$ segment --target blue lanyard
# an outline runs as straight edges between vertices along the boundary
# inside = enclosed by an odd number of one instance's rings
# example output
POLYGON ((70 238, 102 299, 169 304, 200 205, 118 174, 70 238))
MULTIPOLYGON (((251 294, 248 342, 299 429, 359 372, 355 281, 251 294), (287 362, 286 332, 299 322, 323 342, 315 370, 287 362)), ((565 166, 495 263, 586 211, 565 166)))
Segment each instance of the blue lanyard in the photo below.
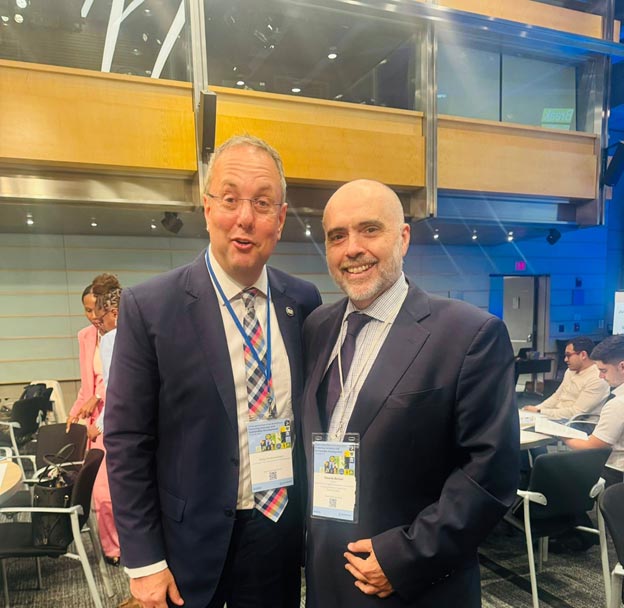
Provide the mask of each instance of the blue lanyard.
POLYGON ((223 302, 247 346, 255 359, 261 370, 265 376, 267 384, 270 384, 272 375, 271 368, 271 326, 270 319, 271 301, 270 286, 267 280, 267 334, 266 338, 267 342, 266 360, 267 362, 265 366, 261 360, 259 354, 252 343, 248 335, 233 309, 232 305, 226 297, 224 292, 215 274, 209 259, 208 250, 206 250, 205 255, 206 266, 223 302))

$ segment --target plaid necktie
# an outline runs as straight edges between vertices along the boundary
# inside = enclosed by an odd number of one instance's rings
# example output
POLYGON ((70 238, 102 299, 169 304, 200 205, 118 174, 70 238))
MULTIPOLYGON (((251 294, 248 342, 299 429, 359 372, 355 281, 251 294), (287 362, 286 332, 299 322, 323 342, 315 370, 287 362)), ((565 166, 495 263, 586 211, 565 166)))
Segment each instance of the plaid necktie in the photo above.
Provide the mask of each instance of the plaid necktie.
MULTIPOLYGON (((255 311, 255 300, 258 290, 254 288, 247 288, 241 293, 246 312, 243 322, 243 327, 261 362, 262 368, 258 363, 246 342, 244 344, 244 356, 247 379, 246 383, 248 398, 249 416, 250 420, 276 417, 276 407, 273 393, 272 378, 267 379, 262 367, 266 370, 267 345, 255 311)), ((254 493, 255 508, 272 521, 278 521, 286 506, 288 501, 286 488, 279 488, 254 493)))

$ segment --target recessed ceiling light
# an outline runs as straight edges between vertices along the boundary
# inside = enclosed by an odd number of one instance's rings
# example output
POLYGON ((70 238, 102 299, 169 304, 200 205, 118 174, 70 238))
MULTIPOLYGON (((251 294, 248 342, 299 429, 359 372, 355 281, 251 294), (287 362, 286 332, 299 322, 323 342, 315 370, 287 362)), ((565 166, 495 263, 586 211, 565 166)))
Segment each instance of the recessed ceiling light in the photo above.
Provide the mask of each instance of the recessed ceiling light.
POLYGON ((144 32, 142 35, 142 38, 144 42, 147 42, 148 40, 148 34, 144 32))
POLYGON ((137 48, 133 48, 132 53, 136 56, 137 56, 141 55, 141 51, 137 48))
POLYGON ((334 52, 331 52, 327 55, 328 59, 332 60, 336 59, 338 55, 334 52))
POLYGON ((310 237, 312 236, 311 227, 309 223, 307 222, 306 221, 305 228, 305 235, 306 237, 310 237))
POLYGON ((23 23, 24 19, 24 17, 20 14, 18 13, 14 15, 14 19, 16 23, 20 24, 23 23))
POLYGON ((435 229, 433 236, 434 239, 437 240, 438 240, 440 235, 439 234, 439 230, 437 229, 435 229))
POLYGON ((151 16, 151 10, 149 8, 145 8, 144 11, 145 14, 149 16, 150 14, 151 16))
POLYGON ((472 234, 471 238, 473 241, 478 239, 477 231, 475 230, 473 230, 473 234, 472 234))
POLYGON ((10 19, 8 16, 4 15, 3 14, 0 18, 4 24, 8 23, 10 19))
POLYGON ((291 89, 292 93, 299 93, 301 92, 301 88, 297 87, 294 87, 291 89))
POLYGON ((265 87, 266 85, 267 84, 263 81, 261 81, 258 83, 260 87, 265 87))
POLYGON ((156 39, 157 44, 159 45, 163 44, 162 43, 160 39, 156 39))
POLYGON ((151 70, 145 70, 145 74, 149 76, 153 73, 152 72, 151 70))
POLYGON ((29 226, 31 226, 35 224, 33 217, 31 213, 27 213, 26 220, 26 224, 29 226))
POLYGON ((28 4, 27 0, 16 0, 16 5, 21 9, 22 9, 26 8, 28 4))
POLYGON ((90 224, 90 226, 94 228, 98 226, 98 223, 94 220, 92 220, 90 224))
POLYGON ((156 230, 157 229, 157 225, 154 219, 152 219, 151 222, 150 227, 152 230, 156 230))
POLYGON ((237 86, 244 86, 245 84, 246 83, 242 80, 238 80, 236 83, 237 86))

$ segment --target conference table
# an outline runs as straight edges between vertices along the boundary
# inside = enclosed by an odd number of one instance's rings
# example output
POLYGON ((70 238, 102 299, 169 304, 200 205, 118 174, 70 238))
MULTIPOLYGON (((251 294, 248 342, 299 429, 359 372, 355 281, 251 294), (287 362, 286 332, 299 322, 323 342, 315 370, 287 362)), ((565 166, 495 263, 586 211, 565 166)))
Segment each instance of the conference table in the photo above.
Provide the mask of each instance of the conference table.
POLYGON ((22 480, 22 469, 14 462, 4 460, 6 461, 0 461, 0 506, 13 495, 20 487, 22 480))
POLYGON ((520 432, 520 447, 522 450, 526 450, 544 446, 558 443, 558 438, 552 436, 539 433, 532 431, 521 429, 520 432))

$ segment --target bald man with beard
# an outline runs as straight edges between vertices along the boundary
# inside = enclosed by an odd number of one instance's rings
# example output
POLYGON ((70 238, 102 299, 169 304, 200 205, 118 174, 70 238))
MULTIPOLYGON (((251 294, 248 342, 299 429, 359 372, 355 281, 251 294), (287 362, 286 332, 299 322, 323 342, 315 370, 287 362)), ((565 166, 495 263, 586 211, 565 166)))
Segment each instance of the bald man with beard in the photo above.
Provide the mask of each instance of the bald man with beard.
POLYGON ((403 275, 402 264, 409 247, 410 226, 404 222, 402 205, 393 190, 378 182, 359 180, 342 185, 328 202, 323 215, 328 270, 347 298, 312 311, 304 326, 307 378, 303 404, 303 436, 307 457, 309 505, 308 540, 306 575, 308 608, 406 608, 480 607, 478 546, 511 505, 516 495, 519 447, 519 429, 514 396, 513 353, 508 334, 501 320, 464 302, 428 295, 403 275), (325 473, 314 466, 315 452, 324 441, 340 442, 351 433, 360 440, 354 463, 348 461, 349 476, 353 470, 358 483, 356 514, 338 520, 323 516, 316 503, 323 499, 314 479, 325 473), (359 329, 356 337, 351 331, 352 319, 359 329))

